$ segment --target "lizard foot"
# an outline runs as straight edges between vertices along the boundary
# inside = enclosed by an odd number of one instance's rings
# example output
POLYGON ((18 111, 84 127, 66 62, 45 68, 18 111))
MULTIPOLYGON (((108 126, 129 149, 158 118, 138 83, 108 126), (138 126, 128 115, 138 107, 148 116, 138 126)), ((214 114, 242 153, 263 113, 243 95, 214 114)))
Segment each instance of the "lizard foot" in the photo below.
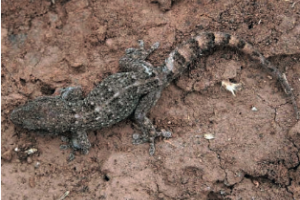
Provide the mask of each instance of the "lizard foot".
POLYGON ((68 158, 67 159, 68 162, 70 162, 74 160, 75 159, 75 155, 74 152, 71 152, 68 158))
POLYGON ((91 146, 91 143, 89 141, 86 133, 85 130, 78 130, 72 134, 71 144, 73 149, 76 150, 80 150, 82 154, 86 155, 86 153, 87 155, 91 146))
POLYGON ((150 146, 149 153, 151 156, 154 155, 155 151, 155 138, 162 136, 162 137, 166 138, 170 138, 172 135, 171 131, 161 130, 161 132, 155 132, 157 133, 153 136, 148 137, 150 136, 143 134, 145 135, 141 135, 136 133, 132 135, 133 141, 132 139, 132 143, 136 145, 138 144, 142 144, 148 142, 150 143, 150 146))
POLYGON ((150 156, 153 156, 155 152, 155 138, 161 136, 165 138, 170 138, 172 135, 173 134, 169 131, 167 131, 163 129, 162 128, 161 132, 157 132, 156 135, 157 136, 151 137, 149 138, 150 148, 149 147, 149 152, 150 156))
POLYGON ((61 141, 68 144, 64 144, 60 145, 60 149, 62 150, 66 150, 70 148, 71 148, 70 141, 70 139, 69 138, 65 136, 61 136, 61 141))
POLYGON ((70 142, 70 139, 69 138, 65 136, 61 136, 61 140, 62 142, 66 142, 66 143, 70 142))
POLYGON ((62 136, 61 139, 64 142, 68 144, 66 144, 60 145, 60 149, 63 150, 65 150, 71 148, 71 152, 67 160, 69 162, 75 159, 75 151, 79 150, 82 154, 87 155, 91 146, 91 145, 89 141, 85 132, 83 131, 77 131, 75 134, 74 132, 71 139, 67 138, 69 137, 62 136))
POLYGON ((66 150, 70 148, 70 145, 60 145, 60 149, 62 150, 66 150))
POLYGON ((90 142, 87 140, 78 141, 77 139, 72 138, 71 145, 72 143, 72 148, 75 150, 80 150, 82 154, 86 155, 87 153, 88 155, 89 149, 91 146, 90 142))
POLYGON ((142 40, 138 40, 139 48, 127 48, 125 51, 126 55, 131 58, 131 57, 135 59, 145 60, 152 52, 159 48, 159 42, 154 43, 150 48, 151 49, 146 50, 144 47, 144 41, 142 40))

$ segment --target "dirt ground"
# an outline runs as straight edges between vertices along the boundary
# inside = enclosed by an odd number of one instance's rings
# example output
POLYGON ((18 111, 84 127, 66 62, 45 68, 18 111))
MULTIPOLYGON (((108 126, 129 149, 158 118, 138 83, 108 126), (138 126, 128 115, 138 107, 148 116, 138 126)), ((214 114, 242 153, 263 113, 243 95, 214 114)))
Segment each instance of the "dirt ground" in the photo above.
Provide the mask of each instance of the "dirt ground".
POLYGON ((143 39, 148 47, 155 42, 160 42, 160 48, 150 56, 149 61, 156 66, 161 65, 170 52, 182 41, 202 31, 222 31, 237 35, 253 44, 259 50, 285 74, 294 91, 299 107, 300 106, 300 2, 295 0, 264 0, 260 1, 218 0, 145 0, 141 1, 127 0, 3 0, 2 5, 2 23, 1 38, 2 42, 1 89, 2 94, 1 117, 1 151, 2 199, 46 199, 57 200, 67 193, 66 199, 208 199, 212 200, 223 199, 231 200, 300 199, 300 122, 296 120, 293 108, 277 81, 261 69, 260 65, 241 53, 227 49, 223 49, 201 60, 180 78, 166 88, 156 106, 151 110, 150 117, 158 129, 172 130, 173 137, 167 140, 158 139, 156 144, 157 150, 153 157, 148 155, 149 144, 133 145, 131 141, 133 133, 137 131, 130 119, 126 120, 111 127, 88 133, 92 146, 89 155, 76 155, 75 161, 67 162, 70 150, 60 150, 61 138, 50 135, 43 135, 16 127, 9 121, 9 114, 13 109, 31 99, 45 95, 57 95, 59 88, 81 85, 86 95, 93 87, 107 76, 118 71, 118 62, 126 48, 138 46, 136 40, 143 39), (229 92, 221 88, 220 81, 225 79, 244 84, 242 89, 235 97, 229 92), (24 152, 31 148, 36 148, 38 152, 28 155, 24 152), (215 138, 211 140, 204 139, 204 134, 213 134, 215 138))

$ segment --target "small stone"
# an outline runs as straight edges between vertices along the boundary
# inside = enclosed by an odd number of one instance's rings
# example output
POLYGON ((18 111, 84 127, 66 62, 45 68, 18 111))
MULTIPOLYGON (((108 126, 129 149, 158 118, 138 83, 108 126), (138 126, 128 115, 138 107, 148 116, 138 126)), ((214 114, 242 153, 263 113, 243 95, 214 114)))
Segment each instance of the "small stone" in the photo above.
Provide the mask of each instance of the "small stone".
POLYGON ((210 80, 202 80, 198 82, 194 82, 196 83, 193 85, 194 92, 195 91, 203 93, 206 89, 207 90, 208 87, 213 86, 209 81, 210 80))
POLYGON ((36 162, 34 166, 36 168, 38 168, 40 166, 40 162, 36 162))
POLYGON ((187 77, 183 76, 181 76, 176 82, 175 84, 180 88, 185 91, 189 92, 193 90, 193 86, 195 81, 194 81, 191 79, 187 77))
POLYGON ((4 152, 1 157, 6 161, 10 162, 12 158, 12 155, 11 150, 7 150, 9 151, 4 152))
POLYGON ((20 170, 21 172, 25 172, 27 169, 26 164, 25 166, 24 164, 20 166, 20 170))
POLYGON ((277 27, 277 29, 283 32, 286 32, 294 28, 296 23, 296 18, 292 17, 288 17, 284 16, 282 19, 282 20, 281 24, 277 27))
POLYGON ((223 74, 222 75, 222 79, 226 80, 227 79, 232 79, 236 77, 237 75, 237 69, 241 68, 240 67, 240 64, 237 62, 232 60, 228 61, 224 60, 224 63, 221 63, 219 67, 222 68, 224 67, 225 70, 223 74))
POLYGON ((160 199, 164 199, 164 194, 163 193, 159 193, 158 198, 160 199))
POLYGON ((251 109, 253 112, 257 112, 259 110, 257 108, 253 106, 251 109))
POLYGON ((35 186, 35 178, 34 177, 30 177, 29 180, 29 186, 32 188, 36 187, 35 186))
POLYGON ((189 177, 184 175, 181 179, 181 183, 184 184, 188 183, 189 179, 189 177))
POLYGON ((214 139, 215 137, 213 134, 209 133, 205 134, 204 133, 204 138, 208 140, 214 139))
POLYGON ((100 41, 104 41, 105 39, 106 34, 107 30, 107 27, 105 26, 100 26, 97 30, 97 39, 100 41))
POLYGON ((106 42, 105 42, 108 47, 111 51, 113 51, 117 50, 117 47, 114 40, 113 42, 113 39, 107 39, 106 42))
POLYGON ((25 153, 29 155, 33 154, 33 153, 37 152, 37 149, 35 148, 31 148, 25 151, 25 153))
POLYGON ((27 163, 30 164, 33 162, 33 161, 31 157, 27 157, 27 163))

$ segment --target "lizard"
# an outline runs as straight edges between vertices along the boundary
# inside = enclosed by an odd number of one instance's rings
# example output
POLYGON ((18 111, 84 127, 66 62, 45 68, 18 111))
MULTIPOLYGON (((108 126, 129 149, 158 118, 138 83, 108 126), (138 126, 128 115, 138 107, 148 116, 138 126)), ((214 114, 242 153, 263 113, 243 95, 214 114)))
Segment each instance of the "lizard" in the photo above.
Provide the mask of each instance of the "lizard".
POLYGON ((80 86, 64 88, 59 96, 49 96, 39 97, 26 103, 12 111, 10 118, 13 123, 29 130, 39 130, 61 134, 65 132, 71 132, 70 145, 75 150, 81 150, 82 154, 87 154, 91 146, 87 135, 87 131, 92 130, 96 130, 113 125, 133 115, 133 117, 142 133, 142 134, 133 133, 132 140, 133 144, 150 143, 149 154, 153 155, 155 151, 155 138, 160 137, 169 138, 173 134, 169 131, 162 130, 158 132, 147 115, 160 97, 163 89, 169 85, 172 81, 182 75, 187 69, 192 62, 214 51, 218 47, 228 47, 236 49, 243 53, 260 62, 261 66, 265 69, 280 82, 283 89, 292 102, 296 114, 296 118, 299 119, 299 113, 296 101, 291 88, 285 76, 258 51, 249 43, 244 40, 230 34, 221 32, 205 32, 193 37, 182 43, 173 50, 161 66, 155 67, 146 60, 149 55, 159 47, 159 43, 154 43, 148 51, 144 47, 144 42, 140 39, 138 48, 129 48, 125 50, 125 54, 119 61, 119 65, 121 72, 110 75, 101 82, 85 97, 84 97, 80 86))

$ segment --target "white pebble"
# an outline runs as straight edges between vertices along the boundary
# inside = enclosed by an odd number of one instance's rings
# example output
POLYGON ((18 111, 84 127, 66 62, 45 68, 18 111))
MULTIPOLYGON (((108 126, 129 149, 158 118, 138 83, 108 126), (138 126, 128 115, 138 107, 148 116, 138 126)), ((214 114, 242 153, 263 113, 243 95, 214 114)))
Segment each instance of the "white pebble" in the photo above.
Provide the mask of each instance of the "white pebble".
POLYGON ((204 133, 204 138, 208 140, 214 139, 215 137, 213 134, 209 133, 205 134, 204 133))
POLYGON ((34 153, 37 152, 37 149, 35 148, 31 148, 25 151, 25 154, 26 152, 29 156, 30 155, 34 153))
POLYGON ((253 106, 251 109, 254 113, 255 112, 259 110, 257 108, 253 106))

